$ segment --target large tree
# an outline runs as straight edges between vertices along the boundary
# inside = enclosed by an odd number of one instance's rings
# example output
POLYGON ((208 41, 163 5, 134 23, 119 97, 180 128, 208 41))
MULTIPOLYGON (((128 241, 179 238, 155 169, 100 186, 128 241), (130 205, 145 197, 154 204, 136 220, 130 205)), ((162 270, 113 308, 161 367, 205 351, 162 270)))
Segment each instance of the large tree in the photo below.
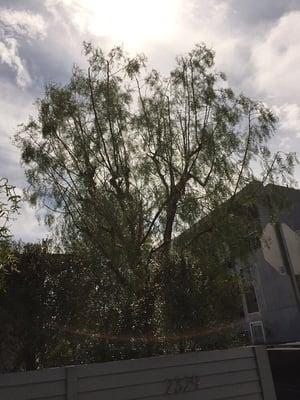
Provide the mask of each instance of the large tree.
MULTIPOLYGON (((236 241, 237 229, 229 228, 230 235, 219 235, 221 225, 228 227, 233 210, 245 203, 251 204, 250 196, 238 196, 238 191, 257 178, 264 184, 268 182, 287 182, 291 180, 295 158, 294 154, 272 153, 267 143, 275 133, 277 120, 272 111, 261 102, 234 93, 226 81, 224 74, 216 72, 214 65, 214 52, 203 45, 197 45, 188 55, 177 58, 174 69, 164 78, 157 70, 147 71, 145 57, 140 55, 130 58, 118 47, 111 50, 106 56, 101 50, 86 43, 84 48, 88 63, 87 72, 75 66, 70 82, 65 85, 50 84, 46 86, 44 96, 37 101, 37 118, 31 118, 17 135, 17 142, 22 151, 22 158, 29 184, 28 195, 31 201, 47 209, 46 221, 59 234, 65 248, 80 249, 92 258, 102 278, 115 283, 127 295, 121 296, 123 325, 137 326, 136 316, 128 311, 134 306, 137 314, 145 313, 143 333, 152 325, 150 315, 158 314, 155 297, 164 303, 157 287, 168 285, 174 259, 172 245, 173 238, 207 215, 218 215, 194 234, 206 249, 205 258, 198 263, 206 266, 227 261, 223 251, 216 251, 219 242, 226 249, 231 238, 236 241), (228 199, 225 211, 219 216, 220 205, 228 199)), ((238 223, 239 238, 245 237, 249 224, 238 223)))

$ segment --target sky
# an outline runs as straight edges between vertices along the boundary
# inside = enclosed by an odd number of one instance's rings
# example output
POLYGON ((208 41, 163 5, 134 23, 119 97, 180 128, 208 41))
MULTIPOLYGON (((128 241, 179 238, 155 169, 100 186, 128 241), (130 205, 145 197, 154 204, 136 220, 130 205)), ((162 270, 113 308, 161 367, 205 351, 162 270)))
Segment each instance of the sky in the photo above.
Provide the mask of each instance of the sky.
MULTIPOLYGON (((106 51, 115 45, 122 45, 131 53, 142 52, 146 54, 149 65, 167 73, 174 64, 175 57, 192 49, 195 43, 203 42, 216 51, 216 64, 218 69, 226 74, 231 87, 267 104, 275 111, 280 120, 277 136, 271 145, 278 150, 300 152, 300 0, 108 0, 0 0, 0 175, 8 178, 10 183, 16 186, 19 193, 27 186, 18 149, 12 144, 12 138, 21 123, 25 122, 35 112, 34 101, 42 95, 45 84, 49 82, 66 83, 70 77, 73 64, 85 65, 82 53, 82 41, 90 41, 106 51)), ((25 241, 35 241, 47 237, 48 231, 38 219, 35 210, 24 202, 20 214, 10 226, 15 238, 25 241)), ((300 183, 300 168, 297 167, 295 177, 300 183)))

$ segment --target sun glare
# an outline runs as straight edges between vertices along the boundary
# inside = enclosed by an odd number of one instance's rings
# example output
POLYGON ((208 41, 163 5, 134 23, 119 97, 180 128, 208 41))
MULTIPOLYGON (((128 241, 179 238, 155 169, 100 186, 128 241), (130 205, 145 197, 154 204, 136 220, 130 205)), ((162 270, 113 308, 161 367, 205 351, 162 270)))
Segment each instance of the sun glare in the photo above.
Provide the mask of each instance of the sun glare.
POLYGON ((157 41, 163 37, 165 38, 173 33, 176 28, 176 23, 178 12, 178 6, 179 0, 109 0, 87 0, 83 1, 75 0, 76 6, 76 13, 74 17, 77 24, 91 33, 95 35, 108 37, 115 41, 120 42, 131 48, 138 48, 143 44, 150 41, 157 41))

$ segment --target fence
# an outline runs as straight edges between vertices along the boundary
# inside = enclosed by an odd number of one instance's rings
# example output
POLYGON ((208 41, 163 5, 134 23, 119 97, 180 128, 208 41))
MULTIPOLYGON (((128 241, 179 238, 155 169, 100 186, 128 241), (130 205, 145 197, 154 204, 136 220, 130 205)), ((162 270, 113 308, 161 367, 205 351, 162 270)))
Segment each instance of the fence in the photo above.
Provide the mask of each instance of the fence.
POLYGON ((36 371, 25 372, 0 375, 0 400, 6 400, 142 400, 173 400, 211 400, 215 399, 254 400, 276 400, 267 352, 264 347, 254 347, 166 356, 133 360, 47 369, 36 371))

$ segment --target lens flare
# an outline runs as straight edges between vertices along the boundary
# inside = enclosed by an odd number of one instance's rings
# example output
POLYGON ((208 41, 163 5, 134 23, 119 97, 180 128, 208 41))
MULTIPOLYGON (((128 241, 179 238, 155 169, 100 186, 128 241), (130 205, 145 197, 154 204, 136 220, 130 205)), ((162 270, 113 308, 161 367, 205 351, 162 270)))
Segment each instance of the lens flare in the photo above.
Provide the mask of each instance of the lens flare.
POLYGON ((172 35, 176 29, 177 25, 176 23, 179 10, 179 0, 109 0, 85 0, 84 2, 79 0, 69 0, 69 5, 72 9, 73 13, 73 22, 82 30, 87 31, 96 36, 108 38, 120 44, 120 42, 128 47, 137 48, 148 42, 154 42, 163 37, 165 38, 172 35))

